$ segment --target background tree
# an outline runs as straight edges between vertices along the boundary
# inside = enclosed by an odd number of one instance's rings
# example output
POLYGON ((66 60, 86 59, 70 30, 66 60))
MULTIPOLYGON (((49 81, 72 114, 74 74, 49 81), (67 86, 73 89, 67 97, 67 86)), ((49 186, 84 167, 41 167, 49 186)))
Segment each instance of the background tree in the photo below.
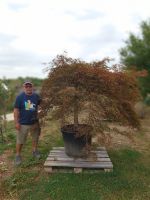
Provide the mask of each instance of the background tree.
POLYGON ((9 98, 9 90, 6 84, 1 81, 0 82, 0 103, 1 107, 0 108, 0 112, 4 117, 5 119, 6 117, 7 103, 7 102, 9 98))
POLYGON ((11 94, 6 84, 2 81, 0 81, 0 111, 1 123, 4 125, 4 129, 6 129, 6 116, 8 105, 8 104, 11 94))
POLYGON ((139 71, 146 70, 147 70, 147 76, 139 77, 139 81, 142 94, 145 97, 149 92, 150 94, 150 21, 143 21, 140 26, 141 32, 142 33, 138 36, 137 36, 132 33, 131 32, 127 41, 125 41, 126 46, 120 49, 121 61, 127 68, 127 69, 131 69, 134 68, 139 71))

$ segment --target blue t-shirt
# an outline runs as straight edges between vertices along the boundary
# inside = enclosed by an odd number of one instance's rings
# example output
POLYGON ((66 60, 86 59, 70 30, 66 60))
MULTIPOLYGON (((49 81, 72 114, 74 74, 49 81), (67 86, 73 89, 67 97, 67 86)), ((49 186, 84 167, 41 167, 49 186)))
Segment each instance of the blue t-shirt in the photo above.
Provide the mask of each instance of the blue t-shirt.
POLYGON ((38 106, 40 103, 40 98, 38 94, 34 93, 31 95, 27 95, 23 92, 24 93, 19 94, 16 99, 14 107, 19 109, 19 123, 23 125, 29 125, 33 124, 38 121, 37 116, 37 110, 38 106))

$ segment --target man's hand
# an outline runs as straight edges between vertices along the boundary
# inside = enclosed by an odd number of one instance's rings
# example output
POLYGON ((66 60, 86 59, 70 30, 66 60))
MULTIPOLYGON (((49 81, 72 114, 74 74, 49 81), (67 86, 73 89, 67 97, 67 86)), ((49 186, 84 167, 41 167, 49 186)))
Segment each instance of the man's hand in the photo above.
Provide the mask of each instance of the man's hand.
POLYGON ((17 123, 15 125, 16 130, 18 130, 19 131, 21 126, 19 125, 21 124, 17 123))

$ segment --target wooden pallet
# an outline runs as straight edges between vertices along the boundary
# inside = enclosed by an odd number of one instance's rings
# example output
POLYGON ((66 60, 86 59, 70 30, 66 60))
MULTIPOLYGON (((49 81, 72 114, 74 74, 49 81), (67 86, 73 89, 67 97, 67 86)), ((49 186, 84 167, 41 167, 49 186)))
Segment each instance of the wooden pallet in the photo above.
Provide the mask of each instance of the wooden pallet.
POLYGON ((97 172, 100 170, 103 170, 109 172, 113 170, 113 165, 111 161, 105 148, 106 147, 99 147, 95 150, 91 151, 90 155, 86 158, 75 158, 67 156, 65 152, 64 147, 54 147, 50 152, 44 164, 44 167, 45 171, 50 173, 55 172, 70 172, 79 173, 86 170, 86 171, 97 172))

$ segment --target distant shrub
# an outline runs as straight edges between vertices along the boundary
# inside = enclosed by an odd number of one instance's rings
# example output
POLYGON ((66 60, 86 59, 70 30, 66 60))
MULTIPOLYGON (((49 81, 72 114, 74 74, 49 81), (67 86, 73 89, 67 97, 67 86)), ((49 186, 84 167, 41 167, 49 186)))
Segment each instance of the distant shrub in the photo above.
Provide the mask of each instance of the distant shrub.
POLYGON ((150 94, 148 94, 144 101, 144 103, 148 106, 150 106, 150 94))
POLYGON ((143 119, 144 117, 145 119, 146 109, 145 107, 146 107, 144 103, 140 101, 141 102, 137 102, 135 105, 135 111, 139 118, 143 119))

